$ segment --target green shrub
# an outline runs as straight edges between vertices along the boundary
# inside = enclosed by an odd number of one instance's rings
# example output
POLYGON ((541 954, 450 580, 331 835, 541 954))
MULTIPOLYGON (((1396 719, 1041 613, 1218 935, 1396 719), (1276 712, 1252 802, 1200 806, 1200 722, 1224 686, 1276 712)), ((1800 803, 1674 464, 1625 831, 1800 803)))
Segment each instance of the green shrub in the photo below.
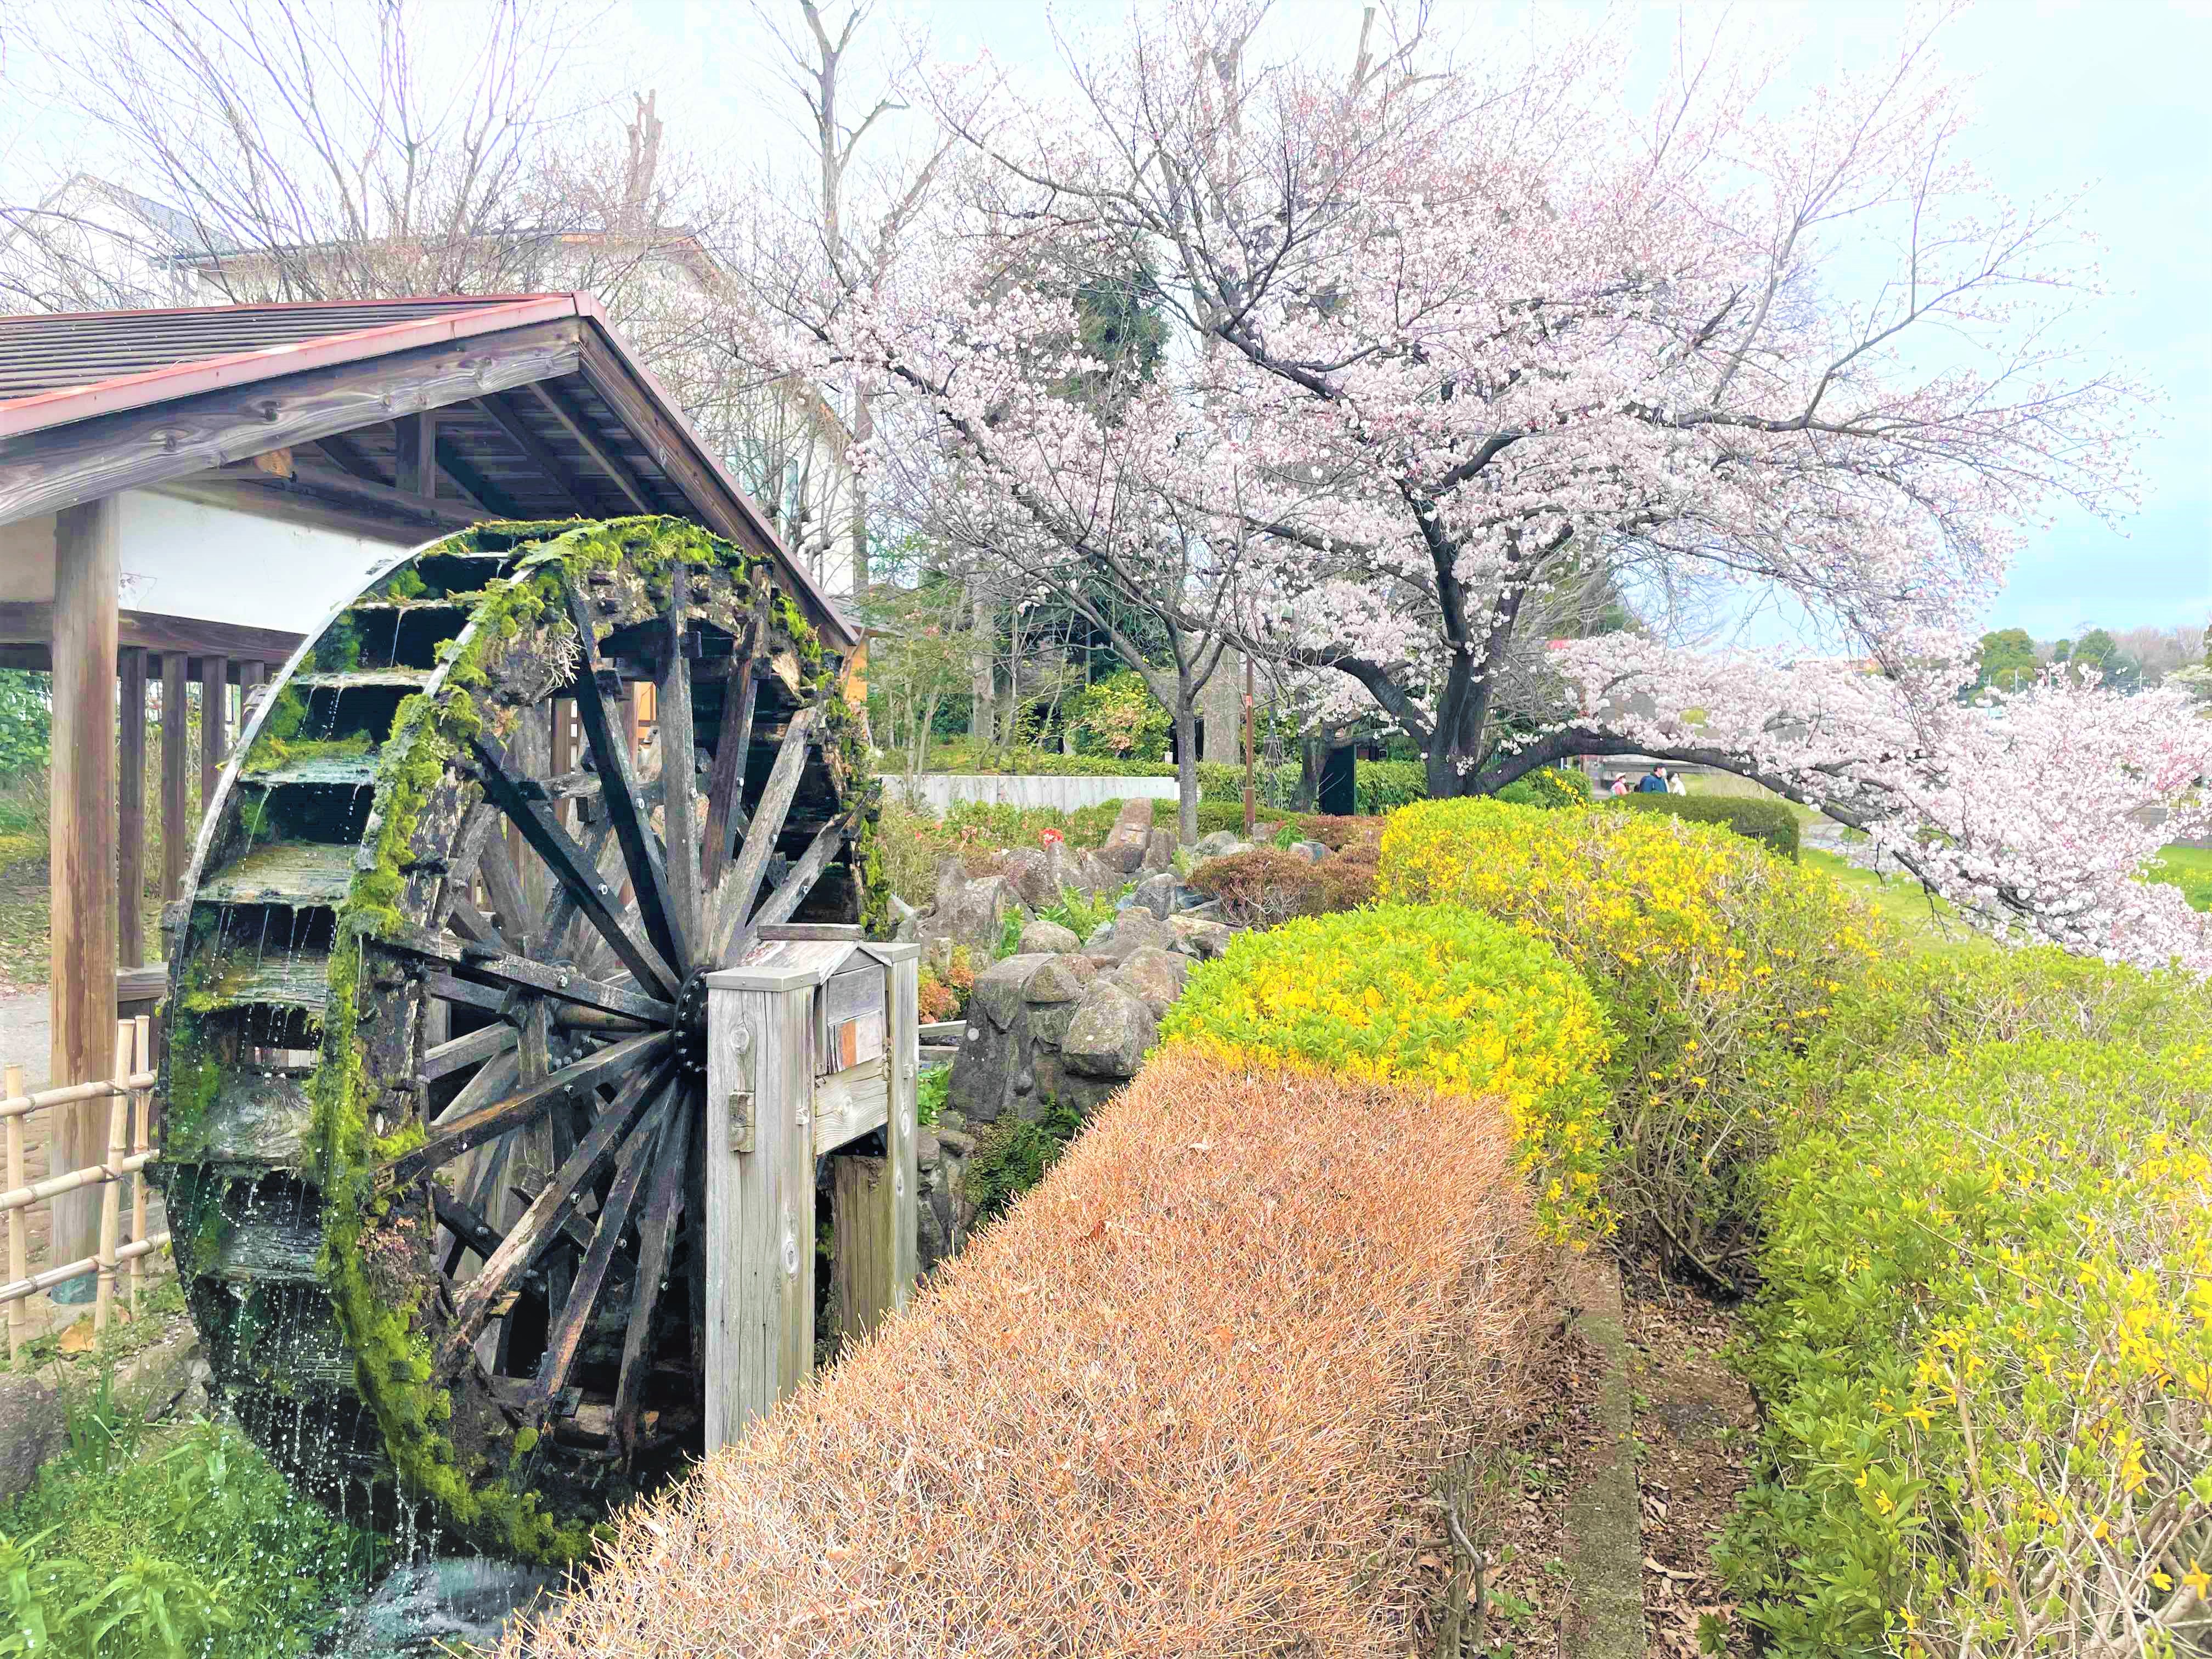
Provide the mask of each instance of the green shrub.
POLYGON ((1497 792, 1497 799, 1511 804, 1549 809, 1569 808, 1589 805, 1594 795, 1588 778, 1582 771, 1546 767, 1532 772, 1497 792))
POLYGON ((1883 926, 1826 876, 1768 857, 1727 832, 1661 816, 1534 811, 1485 798, 1425 803, 1392 814, 1381 840, 1382 901, 1462 903, 1500 917, 1546 939, 1585 973, 1620 1033, 1608 1074, 1615 1103, 1614 1132, 1624 1152, 1610 1197, 1632 1235, 1680 1266, 1713 1262, 1752 1221, 1753 1202, 1743 1181, 1776 1145, 1769 1071, 1774 1056, 1809 1042, 1827 1020, 1832 998, 1859 981, 1891 948, 1883 926))
MULTIPOLYGON (((1196 769, 1201 797, 1201 811, 1208 802, 1235 805, 1237 815, 1236 823, 1222 822, 1216 828, 1240 828, 1245 773, 1242 763, 1200 762, 1196 769)), ((1300 781, 1300 768, 1294 763, 1272 769, 1262 763, 1255 769, 1255 802, 1260 817, 1278 817, 1296 798, 1300 781)))
POLYGON ((964 1175, 964 1189, 978 1225, 999 1216, 1038 1182, 1082 1129, 1082 1115, 1073 1107, 1053 1100, 1036 1121, 1006 1117, 982 1130, 964 1175))
POLYGON ((31 1490, 0 1511, 0 1654, 52 1654, 86 1659, 154 1659, 212 1652, 242 1659, 293 1659, 335 1620, 337 1596, 366 1583, 374 1537, 335 1521, 310 1499, 298 1495, 242 1435, 208 1423, 160 1429, 108 1407, 104 1395, 70 1415, 71 1455, 46 1466, 31 1490))
POLYGON ((1720 824, 1738 835, 1765 845, 1775 855, 1796 860, 1799 848, 1798 818, 1781 802, 1740 797, 1709 795, 1676 796, 1654 792, 1607 799, 1607 805, 1632 811, 1666 814, 1696 823, 1720 824))
POLYGON ((52 732, 52 675, 43 672, 0 668, 0 781, 45 770, 50 763, 52 732))
POLYGON ((1129 761, 1158 762, 1165 756, 1173 717, 1134 671, 1126 669, 1084 687, 1067 700, 1065 712, 1078 749, 1084 753, 1129 761))
POLYGON ((1355 762, 1356 811, 1363 816, 1381 814, 1426 799, 1426 776, 1424 763, 1415 761, 1355 762))
MULTIPOLYGON (((2212 1046, 2027 1036, 1914 1060, 1885 1054, 1832 1091, 1814 1125, 1771 1161, 1761 1176, 1770 1229, 1741 1363, 1766 1407, 1759 1474, 1718 1554, 1749 1616, 1784 1655, 2080 1652, 2173 1652, 2165 1621, 2201 1619, 2212 1504, 2212 1046)), ((2064 1023, 2074 993, 2061 989, 2041 1010, 2064 1023)))
POLYGON ((1604 1021, 1587 984, 1549 948, 1515 929, 1455 906, 1399 906, 1297 921, 1270 932, 1240 934, 1220 960, 1197 967, 1161 1026, 1164 1042, 1198 1042, 1237 1061, 1299 1060, 1359 1077, 1425 1083, 1448 1093, 1501 1099, 1522 1169, 1532 1176, 1547 1225, 1571 1237, 1603 1230, 1606 1216, 1598 1185, 1607 1149, 1600 1073, 1610 1045, 1604 1021))

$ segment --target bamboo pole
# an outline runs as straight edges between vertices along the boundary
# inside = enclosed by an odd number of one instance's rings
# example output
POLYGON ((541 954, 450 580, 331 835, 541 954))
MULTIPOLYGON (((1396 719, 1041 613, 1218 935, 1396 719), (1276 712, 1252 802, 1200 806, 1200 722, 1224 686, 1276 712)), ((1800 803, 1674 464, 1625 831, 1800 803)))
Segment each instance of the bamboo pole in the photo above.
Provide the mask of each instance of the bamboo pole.
POLYGON ((102 1184, 94 1318, 94 1334, 104 1333, 113 1301, 120 1242, 120 1183, 116 1177, 129 1154, 128 1140, 136 1034, 131 1021, 116 1021, 116 1057, 110 1109, 106 1179, 102 1184))
MULTIPOLYGON (((149 1183, 142 1162, 139 1170, 131 1176, 133 1197, 131 1239, 134 1243, 143 1243, 149 1237, 149 1183)), ((143 1158, 151 1152, 149 1116, 153 1099, 150 1091, 138 1091, 132 1093, 133 1155, 143 1158)), ((151 1047, 150 1018, 141 1015, 134 1018, 134 1061, 140 1066, 146 1063, 151 1047)), ((137 1317, 145 1273, 145 1256, 132 1256, 130 1265, 129 1301, 132 1316, 137 1317)))
MULTIPOLYGON (((8 1212, 9 1280, 18 1283, 29 1278, 28 1257, 27 1213, 22 1209, 8 1212)), ((9 1115, 5 1121, 6 1179, 11 1190, 27 1185, 25 1156, 25 1126, 22 1115, 9 1115)), ((9 1304, 8 1322, 11 1359, 18 1354, 27 1338, 27 1310, 20 1298, 9 1304)), ((0 1085, 10 1099, 22 1094, 22 1070, 19 1065, 8 1065, 0 1085)))

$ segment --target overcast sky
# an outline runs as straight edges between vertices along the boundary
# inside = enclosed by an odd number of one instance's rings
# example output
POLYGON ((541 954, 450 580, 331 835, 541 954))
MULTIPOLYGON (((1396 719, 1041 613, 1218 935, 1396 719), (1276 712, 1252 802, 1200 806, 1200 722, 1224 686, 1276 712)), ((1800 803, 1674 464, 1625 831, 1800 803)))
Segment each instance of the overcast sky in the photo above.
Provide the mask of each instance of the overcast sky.
MULTIPOLYGON (((1984 0, 1942 35, 1945 61, 1972 76, 1984 120, 1976 137, 1977 161, 1997 189, 2017 199, 2087 191, 2081 221, 2100 240, 2112 295, 2099 317, 2111 352, 2160 398, 2161 429, 2140 451, 2142 507, 2116 529, 2071 510, 2030 541, 1989 621, 2052 638, 2089 619, 2110 626, 2202 624, 2212 617, 2212 0, 1984 0)), ((720 108, 752 136, 773 131, 748 91, 759 83, 763 40, 726 0, 627 0, 641 70, 674 103, 720 108)), ((1125 9, 1119 0, 1056 0, 1049 9, 1025 0, 942 0, 896 6, 898 16, 926 26, 938 56, 964 61, 981 52, 1043 77, 1059 59, 1053 33, 1112 31, 1125 9)), ((1826 0, 1802 9, 1771 3, 1735 7, 1731 27, 1792 27, 1804 35, 1791 78, 1808 89, 1843 65, 1887 56, 1915 8, 1899 0, 1826 0)), ((1526 29, 1526 7, 1486 0, 1438 0, 1438 16, 1472 51, 1526 29)), ((1275 27, 1305 42, 1357 38, 1358 0, 1279 0, 1275 27)), ((1648 76, 1656 79, 1677 22, 1673 3, 1627 7, 1648 76)))

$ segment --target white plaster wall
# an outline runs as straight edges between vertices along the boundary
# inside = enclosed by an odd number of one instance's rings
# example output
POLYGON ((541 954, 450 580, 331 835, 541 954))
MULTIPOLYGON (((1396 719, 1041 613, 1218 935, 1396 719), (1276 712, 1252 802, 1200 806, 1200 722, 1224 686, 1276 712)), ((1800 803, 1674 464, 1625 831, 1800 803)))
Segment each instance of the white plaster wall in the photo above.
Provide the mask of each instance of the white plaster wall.
MULTIPOLYGON (((149 492, 129 491, 121 495, 122 606, 125 609, 304 633, 318 626, 331 610, 365 586, 371 574, 398 555, 392 544, 333 530, 301 526, 149 492)), ((52 595, 51 529, 49 528, 44 598, 52 595)))
POLYGON ((51 602, 54 595, 56 515, 49 514, 0 526, 0 602, 51 602))
POLYGON ((976 801, 1070 810, 1108 801, 1144 798, 1175 799, 1178 784, 1172 777, 924 774, 911 779, 894 775, 885 779, 888 789, 902 793, 911 803, 940 813, 954 802, 976 801))

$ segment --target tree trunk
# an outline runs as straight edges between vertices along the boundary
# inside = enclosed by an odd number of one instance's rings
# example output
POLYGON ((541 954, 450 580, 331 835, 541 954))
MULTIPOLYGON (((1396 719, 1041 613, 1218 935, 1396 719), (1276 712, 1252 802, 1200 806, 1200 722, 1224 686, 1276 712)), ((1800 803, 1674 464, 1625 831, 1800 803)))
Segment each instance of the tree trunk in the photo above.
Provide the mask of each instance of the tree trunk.
POLYGON ((1197 769, 1196 695, 1186 678, 1179 686, 1173 719, 1176 737, 1178 803, 1177 844, 1188 847, 1197 841, 1199 787, 1197 769))
POLYGON ((977 746, 987 749, 994 745, 996 704, 994 682, 994 634, 993 608, 988 599, 978 595, 972 602, 972 647, 970 660, 971 698, 970 737, 977 746))

